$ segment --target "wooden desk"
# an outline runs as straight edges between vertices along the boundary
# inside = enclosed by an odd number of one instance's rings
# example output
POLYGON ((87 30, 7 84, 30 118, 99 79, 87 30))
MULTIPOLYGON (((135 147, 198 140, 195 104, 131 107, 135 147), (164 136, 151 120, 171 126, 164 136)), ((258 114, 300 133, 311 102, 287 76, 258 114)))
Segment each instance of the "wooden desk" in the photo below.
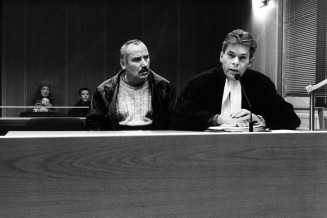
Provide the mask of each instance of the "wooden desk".
POLYGON ((40 132, 38 137, 11 134, 0 138, 0 217, 116 217, 327 217, 327 132, 306 132, 236 133, 166 132, 136 131, 134 132, 79 132, 74 132, 72 137, 67 133, 51 132, 53 133, 40 132))

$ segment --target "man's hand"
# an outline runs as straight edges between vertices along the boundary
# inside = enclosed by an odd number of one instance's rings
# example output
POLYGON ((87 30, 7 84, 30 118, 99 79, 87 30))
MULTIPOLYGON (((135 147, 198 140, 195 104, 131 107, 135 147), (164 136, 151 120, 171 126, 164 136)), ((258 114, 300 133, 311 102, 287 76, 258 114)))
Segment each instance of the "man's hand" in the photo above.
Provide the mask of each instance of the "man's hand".
POLYGON ((247 125, 245 121, 240 118, 234 118, 230 115, 222 115, 222 114, 218 116, 217 122, 220 126, 222 124, 226 124, 231 125, 238 126, 242 127, 247 125))
MULTIPOLYGON (((251 112, 249 110, 245 109, 241 109, 241 110, 236 112, 229 115, 219 115, 217 121, 218 124, 225 124, 234 125, 242 127, 249 126, 251 112)), ((252 114, 252 121, 254 121, 256 123, 260 123, 260 120, 258 116, 254 114, 252 114)))

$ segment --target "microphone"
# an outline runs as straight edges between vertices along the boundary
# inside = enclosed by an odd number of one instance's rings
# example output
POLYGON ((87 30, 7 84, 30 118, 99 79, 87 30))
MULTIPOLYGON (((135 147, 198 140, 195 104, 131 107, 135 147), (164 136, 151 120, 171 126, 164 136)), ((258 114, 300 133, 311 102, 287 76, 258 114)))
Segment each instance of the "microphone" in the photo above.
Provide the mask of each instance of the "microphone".
POLYGON ((252 107, 245 91, 242 85, 241 78, 240 74, 235 74, 234 76, 235 80, 240 80, 240 82, 241 88, 243 92, 245 97, 250 109, 250 115, 249 128, 249 132, 253 132, 253 123, 254 125, 252 118, 252 107))
POLYGON ((240 80, 241 78, 240 74, 235 74, 234 76, 235 80, 240 80))

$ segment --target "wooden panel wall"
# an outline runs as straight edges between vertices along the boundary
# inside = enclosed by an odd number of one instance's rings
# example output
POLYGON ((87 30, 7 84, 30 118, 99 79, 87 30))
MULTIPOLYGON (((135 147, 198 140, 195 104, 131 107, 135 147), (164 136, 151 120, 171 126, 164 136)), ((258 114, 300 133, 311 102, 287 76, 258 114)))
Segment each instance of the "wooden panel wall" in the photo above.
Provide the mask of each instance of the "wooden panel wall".
MULTIPOLYGON (((64 93, 66 83, 65 78, 65 9, 65 5, 63 1, 40 1, 26 1, 24 5, 24 28, 23 32, 24 36, 24 78, 21 74, 17 77, 23 79, 26 96, 25 97, 26 104, 30 106, 32 98, 36 92, 38 85, 44 82, 49 83, 52 87, 52 93, 57 96, 64 93)), ((56 104, 63 104, 64 98, 57 98, 56 99, 56 104)), ((10 86, 14 84, 6 84, 10 86)), ((14 94, 9 96, 16 96, 14 94)), ((8 34, 7 38, 10 37, 8 34)))
MULTIPOLYGON (((222 41, 227 33, 236 28, 247 28, 250 19, 251 7, 251 0, 227 0, 221 1, 205 0, 201 1, 191 0, 177 0, 173 1, 157 0, 152 1, 148 0, 135 1, 129 0, 110 1, 102 0, 3 0, 1 16, 1 43, 2 47, 1 56, 1 100, 2 105, 11 106, 30 105, 39 83, 46 82, 51 84, 57 105, 72 105, 78 101, 78 89, 85 86, 93 90, 104 80, 114 75, 120 70, 119 59, 119 49, 126 40, 137 38, 145 42, 150 52, 151 64, 152 69, 172 82, 179 93, 192 76, 220 64, 218 59, 222 41)), ((2 116, 18 116, 22 109, 10 110, 2 110, 2 116)))

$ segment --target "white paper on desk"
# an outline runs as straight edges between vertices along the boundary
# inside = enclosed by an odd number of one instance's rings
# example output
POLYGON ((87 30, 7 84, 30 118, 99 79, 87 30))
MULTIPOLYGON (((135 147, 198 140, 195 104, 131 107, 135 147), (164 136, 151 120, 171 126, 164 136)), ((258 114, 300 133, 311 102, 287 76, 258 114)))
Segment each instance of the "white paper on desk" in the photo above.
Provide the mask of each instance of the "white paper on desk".
MULTIPOLYGON (((216 131, 233 132, 249 132, 249 127, 240 127, 233 125, 223 124, 219 126, 212 126, 208 128, 208 130, 212 131, 216 131)), ((263 131, 265 130, 263 126, 259 125, 255 125, 253 128, 253 131, 256 132, 263 131)))

